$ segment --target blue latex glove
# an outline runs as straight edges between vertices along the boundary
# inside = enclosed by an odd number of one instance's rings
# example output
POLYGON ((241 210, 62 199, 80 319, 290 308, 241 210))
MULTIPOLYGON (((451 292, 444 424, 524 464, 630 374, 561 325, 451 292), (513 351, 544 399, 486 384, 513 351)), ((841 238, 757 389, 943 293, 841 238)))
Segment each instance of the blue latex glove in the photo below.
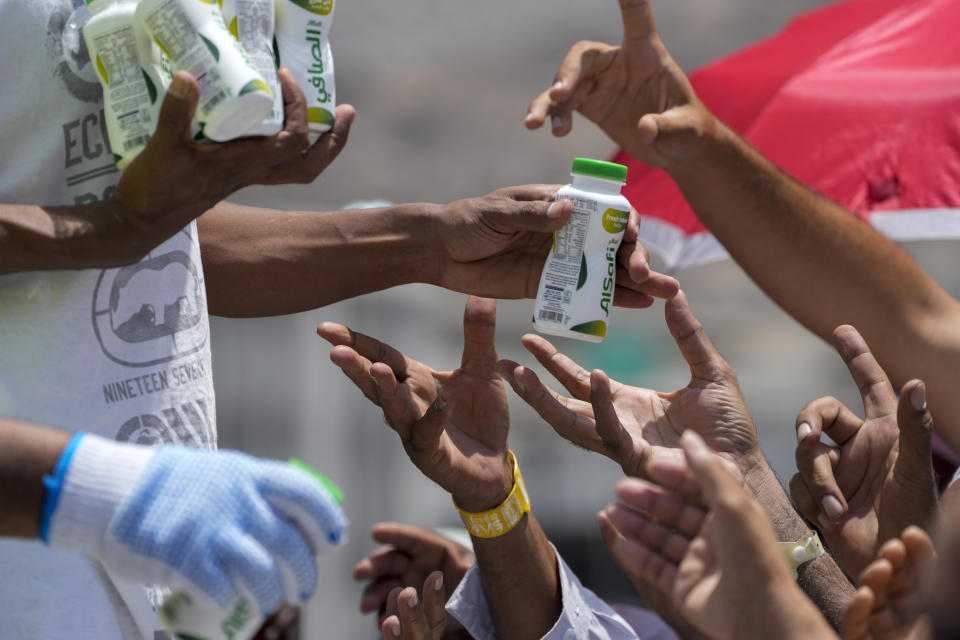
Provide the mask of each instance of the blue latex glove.
POLYGON ((118 443, 87 435, 75 440, 62 456, 48 489, 41 535, 52 545, 78 551, 100 561, 113 573, 121 577, 180 589, 212 599, 222 609, 243 591, 257 602, 264 616, 273 612, 285 601, 293 604, 309 598, 317 586, 315 554, 344 543, 346 536, 346 520, 338 504, 323 485, 307 473, 285 463, 261 460, 238 452, 201 450, 167 445, 155 449, 118 443))

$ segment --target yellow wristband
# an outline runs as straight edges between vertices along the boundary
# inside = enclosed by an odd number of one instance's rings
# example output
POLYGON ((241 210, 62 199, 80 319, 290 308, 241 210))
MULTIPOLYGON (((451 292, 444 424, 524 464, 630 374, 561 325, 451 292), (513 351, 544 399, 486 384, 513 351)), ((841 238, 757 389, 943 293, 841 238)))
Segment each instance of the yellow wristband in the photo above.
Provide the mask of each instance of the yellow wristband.
POLYGON ((795 542, 779 542, 778 544, 796 580, 798 577, 798 567, 803 564, 816 558, 825 553, 824 549, 818 535, 815 531, 811 536, 801 538, 795 542))
POLYGON ((513 465, 514 485, 510 493, 502 503, 493 509, 478 513, 464 511, 453 502, 461 517, 465 527, 472 536, 479 538, 492 538, 505 534, 517 525, 526 513, 530 511, 530 502, 515 455, 510 450, 509 455, 513 465))

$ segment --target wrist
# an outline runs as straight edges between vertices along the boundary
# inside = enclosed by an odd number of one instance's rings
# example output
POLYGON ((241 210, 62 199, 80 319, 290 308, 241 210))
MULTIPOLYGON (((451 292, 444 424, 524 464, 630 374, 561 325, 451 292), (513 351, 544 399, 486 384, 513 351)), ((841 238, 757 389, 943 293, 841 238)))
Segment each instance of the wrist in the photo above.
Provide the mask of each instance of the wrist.
POLYGON ((444 275, 447 267, 446 255, 443 242, 439 240, 443 235, 445 205, 430 203, 423 203, 418 206, 418 215, 422 218, 419 222, 422 226, 421 239, 432 239, 417 248, 423 252, 424 260, 422 266, 422 270, 415 281, 440 287, 444 287, 444 275))
MULTIPOLYGON (((530 502, 516 458, 510 451, 509 458, 512 470, 512 486, 504 499, 491 508, 476 510, 472 503, 469 510, 454 498, 454 505, 458 511, 465 527, 472 537, 482 539, 499 537, 508 533, 516 527, 530 510, 530 502)), ((475 504, 484 504, 479 501, 475 504)))
POLYGON ((496 480, 489 483, 473 483, 466 491, 451 492, 451 496, 458 509, 473 513, 479 513, 493 509, 500 505, 509 497, 515 486, 513 461, 506 451, 501 458, 502 463, 496 473, 496 480))
POLYGON ((45 542, 53 546, 95 556, 100 547, 104 536, 117 509, 134 487, 155 451, 149 447, 114 442, 94 435, 85 434, 74 439, 63 452, 53 475, 44 480, 47 490, 44 501, 44 520, 42 528, 45 542))
POLYGON ((667 164, 663 168, 676 183, 681 184, 700 179, 704 170, 713 166, 720 158, 728 156, 730 146, 737 143, 738 138, 734 132, 712 114, 706 107, 701 105, 698 109, 702 115, 697 125, 693 127, 697 141, 682 158, 673 159, 667 164))

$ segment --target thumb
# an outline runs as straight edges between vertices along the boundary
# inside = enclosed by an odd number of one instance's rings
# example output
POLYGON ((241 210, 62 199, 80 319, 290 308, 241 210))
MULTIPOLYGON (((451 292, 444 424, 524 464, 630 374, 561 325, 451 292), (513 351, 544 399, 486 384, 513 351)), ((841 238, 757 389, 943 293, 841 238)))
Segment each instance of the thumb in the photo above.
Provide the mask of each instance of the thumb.
POLYGON ((158 143, 167 146, 174 146, 185 141, 192 141, 192 137, 190 132, 192 119, 197 105, 198 95, 198 87, 195 79, 188 73, 184 71, 178 71, 174 75, 171 83, 167 90, 159 115, 156 130, 153 137, 158 143))
POLYGON ((661 113, 648 113, 639 120, 637 127, 638 137, 642 143, 654 147, 661 155, 674 159, 683 159, 693 151, 702 138, 702 119, 698 114, 696 106, 689 104, 669 109, 661 113))
POLYGON ((895 476, 909 486, 913 485, 921 478, 932 478, 933 471, 931 462, 932 446, 933 419, 927 407, 925 385, 920 379, 909 380, 903 387, 898 400, 897 419, 899 431, 899 453, 894 469, 895 476))

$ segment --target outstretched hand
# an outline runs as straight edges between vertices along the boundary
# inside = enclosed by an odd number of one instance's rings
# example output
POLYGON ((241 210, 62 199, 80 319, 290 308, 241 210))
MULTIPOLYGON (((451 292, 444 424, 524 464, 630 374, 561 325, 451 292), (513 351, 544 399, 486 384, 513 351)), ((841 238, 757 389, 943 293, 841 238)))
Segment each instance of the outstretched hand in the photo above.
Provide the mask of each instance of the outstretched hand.
POLYGON ((481 512, 500 504, 513 488, 513 468, 508 458, 509 411, 505 389, 496 371, 497 353, 495 343, 496 300, 469 297, 464 314, 464 348, 460 369, 440 372, 371 337, 355 332, 340 324, 326 322, 317 327, 318 334, 334 345, 330 357, 373 403, 382 409, 388 425, 397 432, 410 459, 426 476, 451 494, 458 505, 467 511, 481 512))
POLYGON ((696 96, 688 80, 661 42, 654 23, 649 3, 645 0, 619 0, 624 28, 623 43, 619 46, 582 40, 571 48, 555 76, 555 83, 532 101, 526 119, 526 126, 531 129, 539 128, 550 116, 554 136, 565 136, 572 130, 572 112, 577 111, 595 123, 615 142, 635 158, 649 165, 663 167, 688 159, 697 152, 704 134, 714 126, 712 117, 696 96))
POLYGON ((838 563, 851 575, 857 575, 872 560, 883 543, 898 536, 909 525, 929 526, 937 508, 937 490, 931 462, 931 438, 933 422, 926 405, 924 383, 913 379, 904 385, 898 398, 887 376, 856 329, 844 324, 834 331, 833 342, 861 392, 866 420, 860 418, 835 398, 821 398, 807 405, 797 417, 797 472, 790 481, 791 496, 804 516, 818 525, 838 563), (823 432, 837 444, 831 447, 820 441, 823 432))
POLYGON ((665 303, 665 314, 668 327, 690 369, 691 381, 684 389, 668 393, 630 386, 609 379, 602 370, 587 372, 542 337, 530 334, 523 337, 523 344, 573 397, 564 397, 543 385, 533 371, 510 360, 501 360, 497 369, 518 394, 546 420, 559 435, 584 448, 604 454, 620 464, 627 475, 646 477, 646 464, 655 456, 679 457, 680 437, 687 428, 700 434, 710 447, 744 470, 762 460, 755 430, 746 408, 734 373, 716 349, 691 311, 684 292, 665 303))

